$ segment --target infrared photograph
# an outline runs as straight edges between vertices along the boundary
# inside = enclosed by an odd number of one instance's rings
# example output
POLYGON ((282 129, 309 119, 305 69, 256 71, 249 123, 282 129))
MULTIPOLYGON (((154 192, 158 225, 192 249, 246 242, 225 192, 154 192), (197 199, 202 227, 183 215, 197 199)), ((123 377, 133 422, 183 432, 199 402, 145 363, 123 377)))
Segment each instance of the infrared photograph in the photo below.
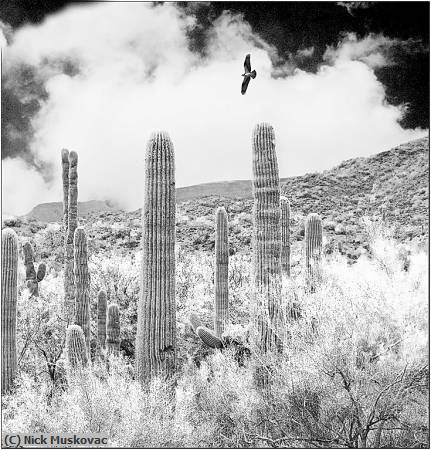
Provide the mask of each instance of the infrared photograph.
POLYGON ((127 1, 48 1, 10 0, 0 5, 1 91, 1 448, 429 448, 429 173, 430 3, 426 1, 153 2, 127 1))

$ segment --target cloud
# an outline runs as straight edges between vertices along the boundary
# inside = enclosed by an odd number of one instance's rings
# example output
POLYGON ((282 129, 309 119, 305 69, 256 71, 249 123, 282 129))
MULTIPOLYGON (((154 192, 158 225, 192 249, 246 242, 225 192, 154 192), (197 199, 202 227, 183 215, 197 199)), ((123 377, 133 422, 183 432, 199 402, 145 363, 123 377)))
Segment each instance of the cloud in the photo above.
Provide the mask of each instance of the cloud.
POLYGON ((375 69, 388 66, 396 65, 397 61, 397 56, 402 49, 402 53, 414 53, 424 51, 424 47, 420 41, 413 39, 403 40, 394 38, 390 38, 381 34, 374 34, 372 33, 361 39, 354 33, 345 33, 343 37, 336 47, 328 47, 323 57, 326 62, 331 63, 342 60, 347 61, 357 60, 365 63, 370 67, 375 69))
POLYGON ((351 1, 349 2, 337 2, 337 5, 345 7, 350 15, 354 16, 353 11, 354 11, 358 9, 365 9, 370 7, 376 2, 358 1, 351 1))
POLYGON ((314 53, 314 46, 312 46, 308 48, 301 49, 296 52, 297 56, 301 57, 302 58, 306 58, 311 57, 314 53))
MULTIPOLYGON (((218 18, 207 32, 206 49, 203 54, 192 51, 188 37, 196 22, 192 13, 186 13, 170 3, 154 6, 147 3, 99 3, 83 6, 74 6, 47 18, 41 25, 26 25, 18 30, 3 54, 6 73, 13 73, 23 66, 31 68, 43 84, 45 95, 40 101, 40 108, 31 121, 33 132, 29 148, 38 167, 52 167, 52 178, 45 182, 41 172, 31 169, 19 158, 6 158, 3 163, 3 213, 25 214, 35 205, 44 201, 61 201, 60 149, 65 148, 79 152, 79 200, 111 199, 132 210, 142 205, 145 146, 152 132, 161 129, 168 131, 175 145, 177 187, 206 182, 251 178, 251 133, 255 124, 264 121, 272 122, 276 133, 280 175, 286 177, 329 168, 347 158, 370 155, 423 135, 425 130, 403 130, 398 123, 402 116, 402 109, 388 104, 385 99, 385 91, 373 72, 373 65, 340 46, 327 53, 327 60, 315 74, 301 71, 282 59, 275 48, 256 35, 242 16, 225 13, 218 18), (242 64, 246 53, 251 53, 252 67, 257 70, 257 78, 251 82, 246 96, 240 94, 242 64)), ((14 86, 22 97, 25 89, 14 86)))

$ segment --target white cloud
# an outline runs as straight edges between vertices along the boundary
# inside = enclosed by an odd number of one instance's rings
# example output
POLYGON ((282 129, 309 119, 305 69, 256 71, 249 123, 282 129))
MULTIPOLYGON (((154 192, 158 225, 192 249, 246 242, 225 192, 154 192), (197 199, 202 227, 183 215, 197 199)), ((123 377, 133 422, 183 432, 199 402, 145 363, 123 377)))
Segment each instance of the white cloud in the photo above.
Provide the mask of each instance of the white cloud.
POLYGON ((299 57, 306 58, 311 57, 314 53, 314 46, 312 46, 310 47, 298 50, 296 53, 299 57))
POLYGON ((355 60, 363 62, 372 68, 377 68, 394 65, 395 63, 393 56, 394 50, 401 47, 406 51, 413 52, 422 50, 422 45, 413 39, 403 40, 388 37, 381 34, 374 34, 372 33, 361 39, 354 33, 345 33, 343 39, 338 43, 337 47, 328 47, 323 57, 326 62, 333 63, 340 60, 348 61, 355 60))
POLYGON ((398 123, 403 111, 386 103, 384 91, 368 62, 360 61, 341 48, 337 48, 315 75, 285 66, 291 77, 274 79, 273 61, 279 59, 275 49, 253 34, 250 26, 239 17, 226 14, 214 22, 205 59, 190 51, 187 32, 193 27, 194 19, 181 14, 172 3, 153 7, 145 3, 100 3, 66 9, 37 26, 27 26, 17 31, 12 44, 3 52, 7 71, 22 63, 33 65, 43 78, 49 97, 33 121, 36 132, 31 148, 37 160, 54 164, 56 177, 52 184, 46 185, 40 176, 16 160, 5 160, 3 167, 3 212, 22 214, 41 201, 61 201, 60 149, 64 147, 79 152, 79 201, 108 198, 122 202, 127 208, 138 208, 142 205, 145 145, 151 133, 159 128, 168 131, 175 145, 177 187, 205 182, 251 178, 251 133, 256 122, 269 121, 275 128, 281 177, 296 175, 329 168, 347 158, 370 155, 424 134, 422 130, 403 130, 398 123), (257 78, 251 82, 246 96, 240 94, 242 65, 245 54, 250 52, 257 78), (80 73, 73 77, 62 73, 58 60, 69 60, 79 67, 80 73))

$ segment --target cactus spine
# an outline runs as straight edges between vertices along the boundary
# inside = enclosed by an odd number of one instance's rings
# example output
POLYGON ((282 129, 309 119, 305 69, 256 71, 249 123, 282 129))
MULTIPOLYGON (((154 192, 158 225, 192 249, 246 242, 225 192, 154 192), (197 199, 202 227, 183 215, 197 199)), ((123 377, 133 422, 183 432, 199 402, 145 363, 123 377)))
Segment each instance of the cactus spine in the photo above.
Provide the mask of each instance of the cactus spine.
POLYGON ((106 335, 106 346, 108 354, 118 355, 120 348, 120 319, 119 308, 117 304, 111 304, 108 308, 107 320, 106 335))
POLYGON ((289 277, 290 275, 290 202, 286 197, 282 196, 280 199, 281 209, 281 269, 283 274, 289 277))
MULTIPOLYGON (((78 180, 77 169, 78 157, 76 152, 71 151, 68 156, 68 164, 69 168, 68 175, 68 192, 67 196, 68 204, 66 215, 67 215, 67 227, 65 247, 64 272, 64 284, 65 296, 64 303, 66 318, 70 323, 75 314, 75 295, 74 272, 74 234, 77 227, 77 201, 78 195, 77 178, 78 180)), ((63 165, 63 174, 66 169, 66 165, 63 165)), ((63 186, 65 186, 64 178, 63 180, 63 186)), ((63 151, 62 158, 65 153, 63 151)), ((66 198, 65 193, 63 198, 66 198)))
POLYGON ((87 240, 85 233, 82 227, 78 227, 75 231, 74 242, 74 270, 76 294, 75 305, 76 310, 75 321, 76 325, 80 326, 84 334, 88 352, 90 348, 90 318, 89 301, 90 277, 88 269, 87 240))
POLYGON ((176 348, 175 266, 175 197, 174 154, 173 145, 167 133, 159 132, 151 136, 146 151, 144 204, 142 211, 142 246, 141 291, 138 309, 138 322, 136 344, 136 371, 138 379, 142 382, 155 374, 162 373, 169 376, 175 370, 176 348))
POLYGON ((278 166, 275 150, 275 137, 273 127, 263 122, 255 127, 252 140, 253 146, 253 195, 254 199, 253 218, 253 247, 255 296, 258 309, 258 331, 261 351, 266 351, 271 348, 274 342, 273 329, 276 318, 279 299, 281 270, 280 257, 281 243, 280 214, 280 186, 278 166))
POLYGON ((221 336, 229 316, 228 303, 228 262, 229 258, 228 237, 228 221, 227 214, 224 208, 218 208, 216 214, 216 230, 215 253, 215 315, 214 328, 217 336, 221 336))
POLYGON ((17 365, 16 342, 17 293, 18 291, 17 283, 18 277, 18 239, 16 233, 11 229, 7 228, 2 230, 2 252, 1 256, 2 260, 1 269, 2 273, 1 294, 2 309, 1 307, 2 335, 2 394, 9 392, 11 388, 16 375, 17 365))
POLYGON ((69 377, 78 369, 82 368, 86 366, 88 362, 88 357, 84 334, 80 326, 76 325, 69 325, 66 331, 66 342, 67 364, 68 371, 69 377))
POLYGON ((31 295, 37 297, 39 294, 39 284, 45 276, 46 272, 46 266, 43 262, 39 264, 37 272, 34 267, 34 257, 32 245, 28 242, 23 245, 24 262, 26 269, 26 283, 31 295))
POLYGON ((320 263, 322 252, 322 222, 320 217, 318 214, 312 213, 307 216, 305 223, 305 255, 307 275, 311 284, 311 288, 314 289, 314 283, 318 278, 320 274, 320 263))
POLYGON ((105 291, 101 290, 98 295, 97 316, 97 328, 98 344, 98 348, 105 348, 106 333, 107 331, 106 327, 107 313, 107 300, 105 291))

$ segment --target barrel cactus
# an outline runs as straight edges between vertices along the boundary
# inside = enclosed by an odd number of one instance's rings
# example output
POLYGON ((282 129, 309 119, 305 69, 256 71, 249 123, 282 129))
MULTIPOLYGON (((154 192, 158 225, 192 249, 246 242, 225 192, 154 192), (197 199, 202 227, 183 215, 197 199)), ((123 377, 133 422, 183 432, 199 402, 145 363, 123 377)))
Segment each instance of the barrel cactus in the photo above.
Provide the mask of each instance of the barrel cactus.
POLYGON ((1 307, 2 335, 2 393, 8 393, 11 389, 16 375, 17 365, 16 340, 17 297, 18 289, 17 285, 18 275, 18 239, 16 233, 12 229, 6 228, 2 230, 2 250, 1 257, 2 261, 1 268, 2 273, 1 294, 2 309, 1 307))
POLYGON ((320 217, 318 214, 312 213, 307 216, 305 223, 305 260, 308 279, 311 288, 314 289, 315 283, 320 278, 320 264, 322 252, 322 222, 320 217))
POLYGON ((44 262, 40 263, 36 272, 34 265, 34 257, 33 248, 31 244, 28 242, 23 245, 24 261, 25 266, 26 270, 26 283, 31 295, 37 297, 39 294, 39 283, 44 279, 46 272, 46 266, 44 262))
POLYGON ((228 291, 228 263, 229 259, 228 236, 228 221, 227 214, 224 208, 222 207, 217 209, 216 216, 216 229, 215 252, 215 314, 214 327, 217 337, 222 335, 229 316, 228 291))
POLYGON ((106 347, 108 354, 118 355, 120 348, 120 317, 119 308, 117 304, 110 304, 108 308, 107 318, 106 335, 106 347))
POLYGON ((90 277, 88 269, 87 240, 83 227, 79 227, 75 230, 74 245, 74 269, 76 293, 75 306, 76 311, 75 320, 75 324, 81 327, 83 331, 88 351, 90 348, 90 303, 89 299, 90 289, 90 277))
POLYGON ((83 331, 80 326, 76 325, 69 325, 66 331, 66 346, 67 366, 67 370, 69 377, 75 372, 87 366, 88 362, 88 354, 83 331))
POLYGON ((138 321, 136 343, 136 371, 138 379, 142 382, 157 374, 171 375, 175 369, 176 355, 176 316, 175 293, 175 198, 174 153, 173 145, 167 133, 159 132, 152 135, 148 143, 146 151, 144 204, 142 211, 142 246, 141 289, 138 310, 138 321))
POLYGON ((281 211, 281 270, 283 275, 290 276, 290 202, 286 197, 282 196, 280 199, 281 211))
MULTIPOLYGON (((67 198, 68 204, 67 208, 63 208, 68 210, 64 215, 64 221, 67 215, 67 228, 65 242, 64 275, 64 289, 65 293, 64 304, 65 314, 66 318, 69 322, 73 320, 75 313, 74 309, 75 305, 74 250, 74 234, 77 227, 78 208, 77 204, 78 192, 77 182, 78 178, 77 170, 78 156, 76 152, 72 151, 68 154, 68 191, 67 198)), ((62 162, 65 158, 65 152, 62 152, 62 162)), ((63 175, 66 169, 65 162, 63 165, 63 175)), ((63 186, 65 189, 65 181, 63 178, 63 186)), ((64 192, 64 200, 66 196, 64 192)))
POLYGON ((280 206, 280 184, 277 159, 275 149, 275 137, 273 127, 263 122, 255 127, 252 140, 253 146, 253 195, 254 199, 253 216, 253 254, 254 276, 254 293, 258 309, 258 326, 259 346, 263 352, 271 348, 274 342, 274 332, 280 294, 281 263, 280 258, 281 249, 280 206))
POLYGON ((205 344, 212 348, 223 348, 223 343, 221 339, 209 329, 203 326, 199 326, 196 330, 196 333, 205 344))
POLYGON ((97 344, 98 349, 105 348, 106 332, 107 310, 107 298, 106 293, 103 289, 98 293, 97 314, 97 340, 98 346, 97 344))

